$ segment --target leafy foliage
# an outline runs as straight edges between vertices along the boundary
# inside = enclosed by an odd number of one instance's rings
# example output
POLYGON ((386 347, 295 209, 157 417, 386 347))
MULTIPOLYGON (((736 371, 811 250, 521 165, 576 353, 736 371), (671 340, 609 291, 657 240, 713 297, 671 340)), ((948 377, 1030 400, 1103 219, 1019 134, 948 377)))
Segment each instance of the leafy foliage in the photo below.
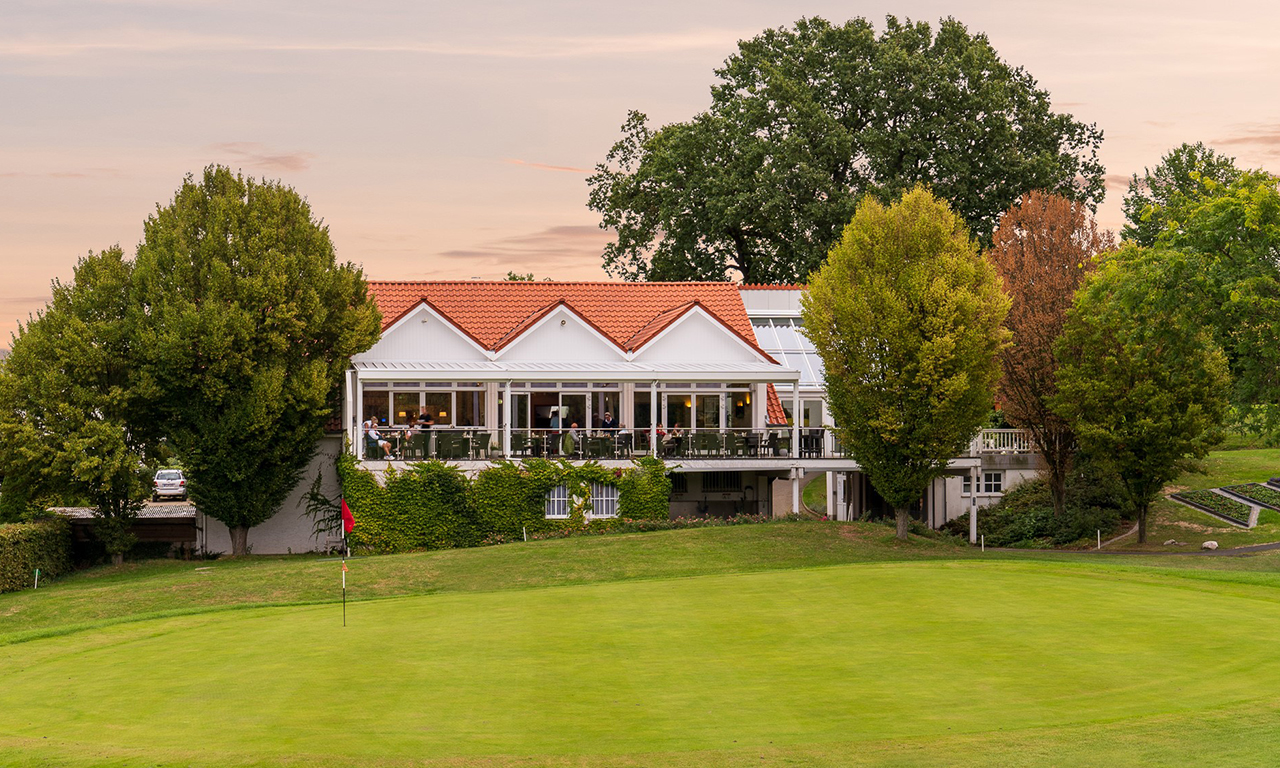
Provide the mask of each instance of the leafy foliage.
POLYGON ((145 445, 135 428, 138 393, 132 315, 132 266, 117 246, 79 260, 71 284, 54 280, 51 302, 18 332, 0 374, 0 457, 6 474, 19 492, 62 494, 87 499, 99 519, 93 530, 118 563, 135 540, 130 527, 150 490, 143 477, 145 445))
POLYGON ((1185 458, 1202 458, 1220 437, 1219 429, 1226 412, 1227 363, 1221 350, 1192 313, 1165 307, 1165 293, 1184 283, 1191 262, 1183 254, 1143 249, 1129 245, 1107 258, 1079 292, 1056 350, 1059 359, 1058 388, 1053 407, 1071 424, 1085 453, 1110 466, 1120 479, 1126 502, 1139 521, 1139 541, 1145 543, 1147 511, 1163 486, 1177 476, 1185 458))
POLYGON ((389 553, 421 549, 438 549, 473 545, 478 542, 476 522, 467 501, 468 483, 462 471, 439 460, 416 464, 404 471, 388 469, 380 486, 371 473, 356 468, 353 457, 344 454, 339 460, 339 473, 345 497, 356 519, 356 525, 348 536, 348 543, 353 549, 389 553))
POLYGON ((1057 362, 1053 351, 1078 287, 1094 264, 1094 257, 1114 246, 1110 232, 1100 231, 1084 205, 1056 195, 1034 192, 1027 194, 1003 215, 988 255, 1003 280, 1004 288, 1012 301, 1005 325, 1012 332, 1012 342, 1000 354, 1002 374, 999 389, 1003 414, 1013 426, 1028 430, 1045 461, 1055 514, 1064 510, 1066 479, 1076 450, 1076 439, 1067 422, 1053 411, 1050 403, 1056 391, 1057 362))
POLYGON ((191 498, 202 511, 226 524, 232 533, 233 555, 245 552, 247 529, 268 519, 279 507, 309 461, 334 403, 333 395, 351 356, 370 347, 379 336, 380 319, 360 270, 351 264, 338 264, 327 228, 314 219, 306 201, 285 185, 246 178, 212 165, 198 181, 189 175, 171 203, 147 219, 135 267, 140 373, 148 410, 147 419, 173 446, 188 471, 191 498))
POLYGON ((805 327, 823 361, 828 399, 840 441, 866 472, 873 486, 897 512, 899 536, 906 538, 907 509, 965 446, 990 413, 999 367, 996 357, 1008 333, 1000 327, 1009 306, 994 269, 980 256, 961 219, 931 193, 917 187, 888 209, 872 199, 863 202, 824 266, 812 276, 801 306, 805 327))
POLYGON ((1156 239, 1159 247, 1178 249, 1194 257, 1180 290, 1164 297, 1170 303, 1189 304, 1226 353, 1233 381, 1232 400, 1243 426, 1274 440, 1280 439, 1280 346, 1277 342, 1277 331, 1280 327, 1280 179, 1263 171, 1244 172, 1227 184, 1208 183, 1206 193, 1169 210, 1174 221, 1156 239))
POLYGON ((564 461, 530 459, 520 463, 499 462, 469 479, 455 468, 438 461, 415 464, 406 472, 388 471, 381 486, 371 473, 358 468, 353 457, 346 455, 339 458, 339 476, 356 524, 348 539, 352 548, 380 552, 461 547, 500 542, 570 530, 613 529, 622 517, 630 521, 665 520, 669 514, 670 481, 661 461, 651 458, 636 461, 636 466, 627 470, 606 468, 592 461, 578 466, 564 461), (619 487, 619 518, 590 519, 592 482, 619 487), (558 485, 566 485, 571 502, 569 519, 546 519, 545 513, 546 494, 558 485))
MULTIPOLYGON (((978 532, 989 546, 1029 548, 1058 547, 1081 543, 1091 546, 1099 530, 1106 537, 1121 524, 1123 512, 1110 475, 1101 467, 1089 462, 1080 462, 1072 468, 1067 479, 1066 500, 1061 510, 1055 511, 1051 488, 1042 478, 1022 482, 1007 491, 996 503, 978 511, 978 532)), ((967 513, 946 523, 941 530, 968 539, 969 517, 967 513)))
POLYGON ((889 17, 879 37, 866 19, 858 18, 838 26, 820 18, 801 19, 791 28, 770 29, 747 41, 717 70, 710 108, 687 121, 652 130, 642 112, 630 112, 619 139, 590 178, 590 207, 602 215, 601 226, 617 232, 603 254, 606 271, 629 280, 722 280, 733 270, 747 283, 797 282, 819 266, 865 194, 887 203, 920 183, 930 186, 986 242, 1000 213, 1023 194, 1034 189, 1051 190, 1094 206, 1103 197, 1103 168, 1096 157, 1102 131, 1051 110, 1049 96, 1026 71, 1003 62, 983 34, 974 35, 953 18, 941 21, 937 28, 889 17))
POLYGON ((41 579, 57 577, 71 569, 71 541, 70 524, 63 518, 54 516, 36 522, 0 525, 0 593, 32 588, 36 568, 41 571, 41 579))
POLYGON ((1182 210, 1238 179, 1241 174, 1232 158, 1222 155, 1198 141, 1194 144, 1184 143, 1163 156, 1155 169, 1144 169, 1143 178, 1134 173, 1122 203, 1127 222, 1121 233, 1125 240, 1143 247, 1153 247, 1160 235, 1176 223, 1182 210))

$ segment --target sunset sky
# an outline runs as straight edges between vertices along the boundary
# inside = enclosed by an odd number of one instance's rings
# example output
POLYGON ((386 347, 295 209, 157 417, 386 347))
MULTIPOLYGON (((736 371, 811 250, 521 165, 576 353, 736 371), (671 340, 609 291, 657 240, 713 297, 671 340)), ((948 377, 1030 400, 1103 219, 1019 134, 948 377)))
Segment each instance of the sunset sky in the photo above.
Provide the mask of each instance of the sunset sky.
POLYGON ((886 13, 933 22, 948 14, 988 36, 1005 61, 1025 67, 1053 97, 1054 107, 1103 128, 1109 195, 1098 215, 1105 226, 1118 229, 1124 181, 1180 142, 1202 140, 1237 157, 1241 165, 1280 170, 1280 9, 1275 2, 973 2, 592 2, 213 2, 78 2, 67 0, 0 0, 0 348, 19 321, 44 304, 52 277, 67 278, 77 256, 118 243, 132 252, 148 214, 171 198, 184 175, 216 162, 286 182, 305 195, 330 228, 341 258, 361 263, 374 279, 501 277, 510 269, 563 279, 602 279, 599 252, 608 237, 586 206, 585 176, 613 143, 628 109, 640 109, 656 124, 686 119, 708 106, 713 69, 735 50, 736 41, 813 14, 837 21, 865 15, 881 29, 886 13))

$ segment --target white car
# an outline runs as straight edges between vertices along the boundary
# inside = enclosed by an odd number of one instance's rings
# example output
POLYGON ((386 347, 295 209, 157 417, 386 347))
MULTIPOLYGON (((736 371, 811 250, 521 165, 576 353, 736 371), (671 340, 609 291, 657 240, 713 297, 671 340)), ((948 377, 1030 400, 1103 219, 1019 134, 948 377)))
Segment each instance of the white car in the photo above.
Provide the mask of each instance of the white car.
POLYGON ((188 496, 185 478, 181 470, 175 469, 162 469, 157 472, 154 478, 152 500, 159 501, 163 498, 178 498, 186 502, 188 496))

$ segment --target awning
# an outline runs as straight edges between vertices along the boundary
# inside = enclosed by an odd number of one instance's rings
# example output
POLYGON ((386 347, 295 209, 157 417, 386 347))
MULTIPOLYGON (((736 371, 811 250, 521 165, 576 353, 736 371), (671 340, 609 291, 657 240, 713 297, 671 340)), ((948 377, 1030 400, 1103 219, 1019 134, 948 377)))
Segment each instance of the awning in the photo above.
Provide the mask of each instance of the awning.
POLYGON ((691 363, 585 362, 411 361, 361 361, 352 363, 360 381, 425 381, 612 382, 644 383, 653 382, 782 383, 799 381, 801 374, 793 369, 761 362, 691 363))

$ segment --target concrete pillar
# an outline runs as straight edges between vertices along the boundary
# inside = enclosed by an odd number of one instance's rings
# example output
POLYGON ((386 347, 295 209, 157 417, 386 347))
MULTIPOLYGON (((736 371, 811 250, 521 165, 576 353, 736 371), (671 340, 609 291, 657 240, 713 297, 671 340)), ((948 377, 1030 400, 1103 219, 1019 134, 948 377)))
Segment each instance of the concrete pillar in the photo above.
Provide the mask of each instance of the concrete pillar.
POLYGON ((792 422, 792 457, 799 457, 800 430, 800 426, 802 418, 801 409, 801 401, 799 385, 797 381, 793 390, 792 397, 792 411, 793 415, 792 422))
POLYGON ((364 455, 363 445, 364 441, 364 437, 360 429, 363 422, 363 387, 357 371, 357 373, 354 377, 355 395, 355 424, 357 432, 357 439, 352 442, 352 450, 357 458, 363 459, 364 455))
POLYGON ((501 451, 504 458, 509 457, 511 452, 512 416, 513 412, 512 407, 512 391, 511 386, 512 382, 509 380, 503 383, 503 427, 501 441, 501 451))
POLYGON ((800 514, 800 478, 801 470, 797 467, 793 467, 791 471, 791 491, 792 495, 791 514, 797 516, 800 514))
POLYGON ((979 487, 979 475, 977 466, 970 469, 970 486, 971 488, 970 503, 969 539, 971 544, 978 544, 977 512, 977 502, 979 487))
POLYGON ((650 385, 650 424, 649 428, 650 432, 650 443, 651 455, 658 456, 657 433, 657 426, 662 415, 662 410, 659 406, 658 393, 658 381, 652 381, 650 385))

